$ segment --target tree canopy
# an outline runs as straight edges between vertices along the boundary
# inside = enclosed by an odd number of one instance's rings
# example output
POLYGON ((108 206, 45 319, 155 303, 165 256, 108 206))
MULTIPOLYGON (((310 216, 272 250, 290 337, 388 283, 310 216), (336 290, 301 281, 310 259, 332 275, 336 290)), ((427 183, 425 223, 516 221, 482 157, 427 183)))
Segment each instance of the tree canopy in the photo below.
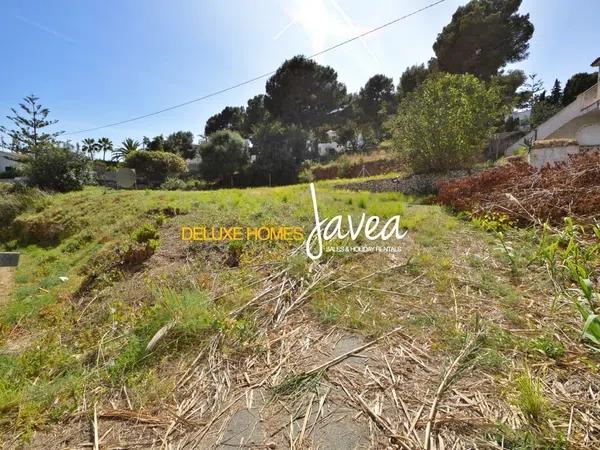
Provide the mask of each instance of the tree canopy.
POLYGON ((227 183, 236 172, 241 170, 248 163, 248 153, 246 143, 239 133, 228 130, 219 130, 210 135, 208 139, 200 145, 199 149, 202 160, 200 168, 202 175, 206 180, 227 183))
POLYGON ((453 15, 451 22, 439 33, 433 48, 436 54, 440 71, 454 73, 469 73, 486 80, 507 64, 523 60, 528 56, 529 42, 534 30, 534 26, 529 19, 529 14, 516 14, 523 0, 472 0, 466 5, 459 7, 453 15))
POLYGON ((57 120, 52 120, 48 119, 49 109, 44 107, 38 102, 39 98, 33 95, 24 98, 22 103, 19 104, 19 110, 11 108, 13 115, 6 116, 14 125, 15 129, 9 129, 4 126, 0 126, 0 133, 4 134, 10 141, 6 142, 3 136, 0 142, 1 146, 15 152, 30 154, 36 154, 38 150, 52 144, 55 140, 63 132, 45 132, 46 128, 58 122, 57 120))
POLYGON ((503 101, 499 86, 489 86, 472 75, 446 74, 438 74, 429 78, 414 92, 408 95, 401 103, 397 117, 393 121, 393 137, 395 145, 408 164, 417 172, 437 172, 460 168, 468 167, 475 163, 496 126, 508 111, 508 107, 503 101))
POLYGON ((194 144, 194 136, 192 132, 188 131, 179 131, 169 135, 164 142, 164 151, 177 154, 186 159, 190 159, 194 158, 196 151, 194 144))
POLYGON ((205 127, 204 132, 207 137, 213 133, 220 130, 229 130, 241 132, 244 128, 245 114, 245 109, 242 107, 237 107, 227 106, 220 112, 210 117, 207 121, 205 127))
POLYGON ((365 85, 360 91, 357 98, 357 103, 362 121, 370 125, 374 131, 378 139, 382 136, 382 126, 388 115, 395 111, 397 101, 394 89, 394 84, 392 79, 382 74, 377 74, 370 78, 365 85))
POLYGON ((398 92, 400 95, 402 97, 414 91, 418 86, 422 84, 425 80, 432 72, 424 63, 419 65, 413 65, 405 69, 400 78, 400 81, 398 87, 398 92))
POLYGON ((565 85, 562 98, 562 104, 565 106, 573 102, 579 94, 585 91, 598 82, 597 73, 577 73, 569 78, 565 85))
POLYGON ((257 155, 252 167, 252 174, 255 179, 262 184, 270 183, 274 185, 288 184, 297 181, 297 176, 300 163, 304 160, 306 149, 307 133, 296 126, 286 126, 276 121, 270 121, 256 126, 255 133, 253 151, 257 155))
POLYGON ((271 78, 266 82, 266 96, 264 100, 267 111, 276 119, 285 124, 295 124, 310 130, 314 129, 328 122, 329 115, 342 106, 346 97, 346 88, 344 84, 338 81, 336 71, 328 66, 323 66, 314 61, 303 56, 297 56, 285 61, 271 78))
POLYGON ((261 94, 262 95, 257 95, 249 99, 247 103, 243 127, 244 136, 251 136, 253 133, 253 127, 258 125, 269 119, 269 115, 264 104, 265 95, 261 94))

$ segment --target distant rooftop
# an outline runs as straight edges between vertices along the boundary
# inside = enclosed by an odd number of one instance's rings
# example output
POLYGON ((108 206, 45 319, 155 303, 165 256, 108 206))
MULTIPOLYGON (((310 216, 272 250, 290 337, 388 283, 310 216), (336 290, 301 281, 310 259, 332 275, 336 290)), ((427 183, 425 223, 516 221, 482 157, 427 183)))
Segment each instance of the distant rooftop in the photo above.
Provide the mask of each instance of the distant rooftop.
POLYGON ((600 67, 600 57, 597 58, 593 61, 595 62, 592 62, 591 66, 594 67, 600 67))

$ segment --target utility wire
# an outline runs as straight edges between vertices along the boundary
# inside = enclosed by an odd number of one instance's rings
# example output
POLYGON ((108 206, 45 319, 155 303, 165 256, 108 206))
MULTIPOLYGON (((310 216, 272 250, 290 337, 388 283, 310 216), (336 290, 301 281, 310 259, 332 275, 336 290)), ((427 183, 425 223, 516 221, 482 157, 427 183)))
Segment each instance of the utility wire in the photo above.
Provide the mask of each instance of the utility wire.
MULTIPOLYGON (((71 135, 94 131, 136 121, 186 106, 221 94, 270 76, 274 74, 277 70, 273 70, 269 72, 228 87, 185 102, 168 107, 146 114, 120 121, 96 127, 65 133, 63 135, 71 135)), ((308 59, 311 59, 338 48, 373 33, 418 14, 446 1, 447 0, 439 0, 419 9, 388 22, 322 50, 309 56, 308 59)))

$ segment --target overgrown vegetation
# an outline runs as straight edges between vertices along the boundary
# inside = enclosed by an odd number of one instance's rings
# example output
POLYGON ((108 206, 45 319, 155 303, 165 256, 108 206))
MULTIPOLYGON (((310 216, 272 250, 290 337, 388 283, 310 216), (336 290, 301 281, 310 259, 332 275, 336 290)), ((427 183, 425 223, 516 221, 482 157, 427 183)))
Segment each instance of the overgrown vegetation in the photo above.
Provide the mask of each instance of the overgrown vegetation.
POLYGON ((400 105, 398 115, 391 123, 395 143, 405 162, 416 172, 441 172, 473 166, 481 157, 481 150, 495 129, 495 124, 507 111, 502 101, 499 90, 495 86, 489 87, 472 75, 461 75, 441 74, 428 79, 414 92, 409 94, 400 105))

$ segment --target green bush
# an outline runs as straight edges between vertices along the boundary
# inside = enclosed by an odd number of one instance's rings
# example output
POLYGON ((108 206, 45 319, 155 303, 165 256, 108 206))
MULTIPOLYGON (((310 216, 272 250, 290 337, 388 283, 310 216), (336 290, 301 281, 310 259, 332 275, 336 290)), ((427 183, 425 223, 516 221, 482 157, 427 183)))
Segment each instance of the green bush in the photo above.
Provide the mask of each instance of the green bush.
POLYGON ((11 179, 22 176, 23 174, 22 170, 18 169, 12 169, 4 172, 0 172, 0 179, 11 179))
POLYGON ((24 172, 27 177, 29 185, 37 187, 41 189, 62 192, 66 192, 81 189, 85 183, 89 181, 89 167, 90 159, 81 153, 75 153, 65 148, 55 147, 49 147, 40 150, 27 160, 24 172))
POLYGON ((185 184, 185 190, 190 190, 188 191, 195 190, 203 190, 207 188, 207 184, 205 181, 194 179, 189 179, 185 184))
POLYGON ((148 242, 152 240, 158 240, 158 231, 153 225, 149 224, 145 224, 136 229, 133 233, 132 236, 135 241, 139 243, 144 243, 148 242))
POLYGON ((314 181, 314 176, 312 170, 309 168, 305 168, 300 171, 300 172, 298 176, 298 179, 300 183, 309 183, 314 181))
POLYGON ((399 113, 390 123, 394 142, 406 163, 412 167, 415 172, 440 172, 473 166, 482 155, 485 144, 494 131, 497 124, 507 112, 507 107, 503 103, 499 89, 495 86, 489 86, 472 75, 441 74, 429 78, 415 91, 406 96, 399 108, 399 113))
POLYGON ((136 170, 137 174, 147 177, 149 183, 153 185, 159 185, 164 182, 168 176, 174 176, 187 171, 187 165, 184 159, 177 155, 171 153, 158 151, 132 151, 127 156, 125 160, 125 166, 136 170))
POLYGON ((178 178, 174 177, 167 177, 167 179, 161 184, 160 188, 163 190, 182 190, 186 189, 186 182, 178 178))

